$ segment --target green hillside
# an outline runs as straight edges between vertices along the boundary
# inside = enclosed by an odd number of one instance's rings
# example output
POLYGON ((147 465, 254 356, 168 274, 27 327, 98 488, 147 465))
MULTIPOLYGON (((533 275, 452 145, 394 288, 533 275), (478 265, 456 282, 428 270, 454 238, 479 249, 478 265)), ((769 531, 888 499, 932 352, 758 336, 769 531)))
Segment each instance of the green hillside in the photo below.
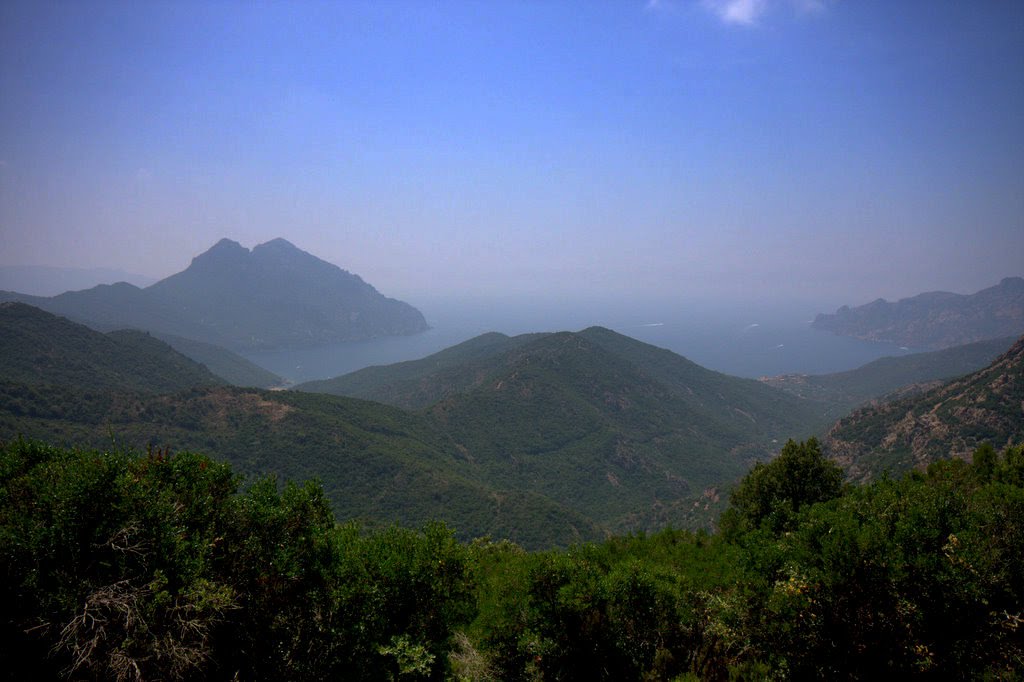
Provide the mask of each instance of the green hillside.
POLYGON ((838 419, 854 408, 872 400, 886 397, 898 391, 911 391, 934 387, 933 383, 952 379, 983 369, 1014 344, 1016 337, 1006 337, 957 346, 942 350, 896 357, 884 357, 850 371, 821 375, 786 375, 764 378, 763 382, 799 397, 823 403, 831 416, 838 419))
POLYGON ((505 352, 541 337, 546 334, 527 334, 511 337, 494 332, 484 334, 421 359, 380 366, 368 367, 336 378, 306 382, 295 386, 294 390, 347 396, 377 401, 409 409, 421 409, 451 395, 474 387, 501 364, 501 356, 505 352))
POLYGON ((336 514, 343 519, 359 519, 371 525, 395 522, 413 526, 440 519, 451 523, 465 539, 487 535, 508 538, 529 547, 560 545, 603 536, 596 524, 561 503, 528 490, 506 490, 462 473, 463 458, 450 439, 426 418, 376 403, 331 396, 223 387, 194 389, 171 396, 4 383, 0 383, 0 441, 21 435, 60 444, 79 444, 92 447, 109 446, 113 437, 118 446, 144 450, 153 446, 202 451, 229 462, 244 474, 274 473, 297 481, 320 479, 336 514))
POLYGON ((984 369, 944 384, 921 395, 863 408, 836 423, 829 432, 825 444, 830 455, 842 464, 853 478, 868 479, 885 470, 901 471, 915 467, 923 468, 933 461, 954 457, 965 458, 981 444, 987 442, 999 448, 1024 442, 1024 336, 1005 353, 984 369))
POLYGON ((756 382, 709 371, 676 354, 596 326, 578 333, 536 334, 513 337, 486 334, 421 360, 367 369, 327 381, 301 384, 298 390, 325 390, 372 398, 408 408, 419 408, 453 439, 476 477, 506 488, 533 490, 563 502, 612 529, 658 528, 667 524, 694 526, 708 523, 721 499, 719 488, 740 476, 754 461, 769 459, 787 437, 809 435, 825 425, 819 407, 756 382))
MULTIPOLYGON (((772 388, 759 385, 756 381, 733 377, 706 369, 673 352, 644 343, 601 327, 591 327, 576 334, 591 345, 630 364, 648 380, 658 381, 667 390, 688 403, 692 409, 727 413, 724 419, 743 431, 782 432, 804 432, 808 426, 828 425, 820 407, 782 395, 772 388), (752 416, 754 412, 763 420, 760 424, 752 416)), ((369 399, 411 409, 426 408, 442 399, 477 388, 519 360, 517 350, 535 343, 543 344, 553 334, 526 334, 512 337, 490 332, 419 360, 367 368, 336 378, 299 384, 293 389, 369 399)))
POLYGON ((225 382, 205 368, 179 353, 165 343, 142 332, 125 330, 104 334, 25 304, 9 302, 0 305, 0 379, 27 384, 49 384, 91 389, 121 389, 159 393, 178 391, 195 386, 219 385, 225 382))
MULTIPOLYGON (((737 379, 706 370, 674 354, 603 329, 514 337, 489 334, 424 360, 360 373, 364 389, 409 406, 439 395, 428 407, 413 411, 362 400, 312 393, 193 387, 203 382, 165 386, 158 379, 168 373, 181 382, 188 373, 156 363, 158 351, 211 376, 163 343, 140 332, 99 333, 35 310, 33 316, 70 329, 38 332, 84 349, 92 364, 79 368, 73 348, 54 347, 47 381, 11 373, 3 384, 0 438, 26 436, 99 447, 114 441, 133 448, 162 447, 199 450, 228 461, 247 474, 275 473, 297 480, 320 479, 338 517, 416 525, 437 518, 451 523, 464 538, 486 535, 511 539, 530 547, 561 545, 614 532, 675 526, 708 527, 723 502, 723 490, 757 461, 770 459, 786 439, 814 433, 817 407, 752 380, 737 379), (87 381, 113 369, 138 369, 130 381, 87 381), (176 393, 151 396, 159 387, 176 393)), ((14 303, 13 310, 33 311, 14 303)))
POLYGON ((229 461, 246 474, 273 472, 298 480, 319 477, 339 517, 418 524, 434 518, 448 521, 465 537, 485 535, 513 539, 529 547, 561 545, 615 531, 676 526, 707 526, 723 500, 720 490, 745 472, 754 461, 770 459, 787 437, 811 434, 813 414, 801 401, 754 381, 731 378, 699 367, 671 353, 597 328, 581 332, 507 337, 491 334, 447 351, 429 361, 375 369, 362 375, 396 378, 382 388, 407 404, 418 396, 446 395, 425 409, 413 412, 372 402, 312 393, 227 389, 199 389, 156 397, 126 390, 85 390, 73 383, 59 387, 30 386, 14 378, 3 386, 4 409, 0 416, 0 438, 22 434, 61 443, 108 444, 111 437, 132 447, 164 446, 195 449, 229 461))
POLYGON ((207 367, 213 373, 234 386, 266 388, 279 386, 286 382, 283 378, 222 347, 169 334, 159 334, 158 337, 180 353, 207 367))
POLYGON ((662 380, 646 373, 636 364, 590 340, 590 335, 629 347, 645 345, 603 329, 546 335, 504 353, 493 371, 473 388, 440 401, 426 411, 453 439, 479 474, 503 486, 535 490, 578 509, 615 530, 698 524, 709 519, 708 506, 720 497, 716 489, 740 476, 756 460, 770 458, 788 435, 810 433, 810 426, 798 423, 800 409, 785 421, 773 400, 795 408, 799 401, 752 381, 736 380, 699 368, 674 355, 684 364, 662 380), (681 387, 688 372, 692 387, 681 387), (767 399, 759 409, 755 394, 767 399))

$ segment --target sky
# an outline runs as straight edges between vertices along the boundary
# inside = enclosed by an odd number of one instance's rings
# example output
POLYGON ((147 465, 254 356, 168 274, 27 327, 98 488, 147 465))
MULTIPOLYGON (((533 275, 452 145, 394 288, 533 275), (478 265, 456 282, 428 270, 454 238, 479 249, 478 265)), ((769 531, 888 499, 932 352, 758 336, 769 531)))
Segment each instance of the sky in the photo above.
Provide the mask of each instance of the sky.
POLYGON ((157 278, 175 273, 224 236, 250 247, 277 237, 362 276, 384 294, 416 302, 425 296, 755 299, 769 297, 855 304, 940 289, 968 293, 1024 273, 1024 2, 990 0, 689 0, 481 2, 231 2, 54 2, 7 0, 0 4, 0 264, 114 268, 157 278))

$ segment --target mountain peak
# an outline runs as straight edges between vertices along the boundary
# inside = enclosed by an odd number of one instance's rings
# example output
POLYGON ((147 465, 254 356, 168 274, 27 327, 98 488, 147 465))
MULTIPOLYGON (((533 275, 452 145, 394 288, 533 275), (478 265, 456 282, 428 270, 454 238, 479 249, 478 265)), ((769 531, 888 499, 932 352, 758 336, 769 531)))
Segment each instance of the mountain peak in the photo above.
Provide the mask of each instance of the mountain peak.
POLYGON ((167 324, 167 313, 160 312, 159 325, 133 325, 233 348, 269 348, 309 346, 419 332, 428 328, 421 313, 407 304, 386 298, 358 276, 296 247, 283 238, 277 238, 249 249, 229 239, 222 239, 207 251, 193 259, 190 267, 155 284, 146 291, 166 309, 181 318, 181 324, 167 324))
POLYGON ((1024 288, 1024 278, 1018 277, 1006 277, 1001 280, 999 287, 1004 288, 1024 288))
POLYGON ((23 300, 52 312, 105 329, 131 327, 237 349, 305 347, 421 332, 429 328, 421 312, 406 303, 385 297, 364 280, 279 238, 249 249, 226 237, 194 258, 189 267, 144 289, 121 283, 49 298, 0 293, 2 299, 23 300))
POLYGON ((211 268, 220 268, 234 264, 242 263, 248 258, 250 251, 238 243, 227 238, 222 238, 208 250, 193 258, 190 267, 211 268))
POLYGON ((301 251, 297 247, 290 242, 282 238, 279 237, 258 245, 252 250, 263 249, 286 250, 301 251))

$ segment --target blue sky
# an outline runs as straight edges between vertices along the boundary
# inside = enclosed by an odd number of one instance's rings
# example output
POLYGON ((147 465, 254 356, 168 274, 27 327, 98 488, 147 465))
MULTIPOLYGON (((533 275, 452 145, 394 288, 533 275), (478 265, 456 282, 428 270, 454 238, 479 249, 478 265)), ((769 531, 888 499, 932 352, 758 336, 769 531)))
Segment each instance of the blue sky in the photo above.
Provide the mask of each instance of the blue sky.
POLYGON ((1024 270, 1024 3, 842 0, 644 0, 637 2, 0 2, 0 263, 118 268, 161 278, 178 270, 225 235, 249 247, 278 236, 366 278, 385 294, 407 298, 462 295, 806 299, 839 305, 942 289, 968 293, 1024 270))

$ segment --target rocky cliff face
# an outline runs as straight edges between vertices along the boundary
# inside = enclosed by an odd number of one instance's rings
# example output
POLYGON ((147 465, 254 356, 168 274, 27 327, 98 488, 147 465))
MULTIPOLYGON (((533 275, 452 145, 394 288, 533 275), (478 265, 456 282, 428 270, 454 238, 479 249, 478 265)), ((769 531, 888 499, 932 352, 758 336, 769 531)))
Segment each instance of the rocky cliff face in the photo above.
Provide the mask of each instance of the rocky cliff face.
POLYGON ((924 467, 937 459, 968 456, 982 442, 989 442, 998 449, 1024 441, 1024 336, 986 369, 945 384, 922 395, 864 408, 839 421, 829 432, 824 442, 826 452, 844 467, 853 479, 866 480, 888 469, 895 471, 924 467))
POLYGON ((867 340, 893 342, 907 347, 938 349, 1004 336, 1015 336, 1024 333, 1024 278, 1004 278, 999 284, 971 295, 962 295, 946 292, 930 292, 892 303, 882 299, 854 308, 843 306, 833 315, 819 314, 813 322, 815 328, 867 340))

